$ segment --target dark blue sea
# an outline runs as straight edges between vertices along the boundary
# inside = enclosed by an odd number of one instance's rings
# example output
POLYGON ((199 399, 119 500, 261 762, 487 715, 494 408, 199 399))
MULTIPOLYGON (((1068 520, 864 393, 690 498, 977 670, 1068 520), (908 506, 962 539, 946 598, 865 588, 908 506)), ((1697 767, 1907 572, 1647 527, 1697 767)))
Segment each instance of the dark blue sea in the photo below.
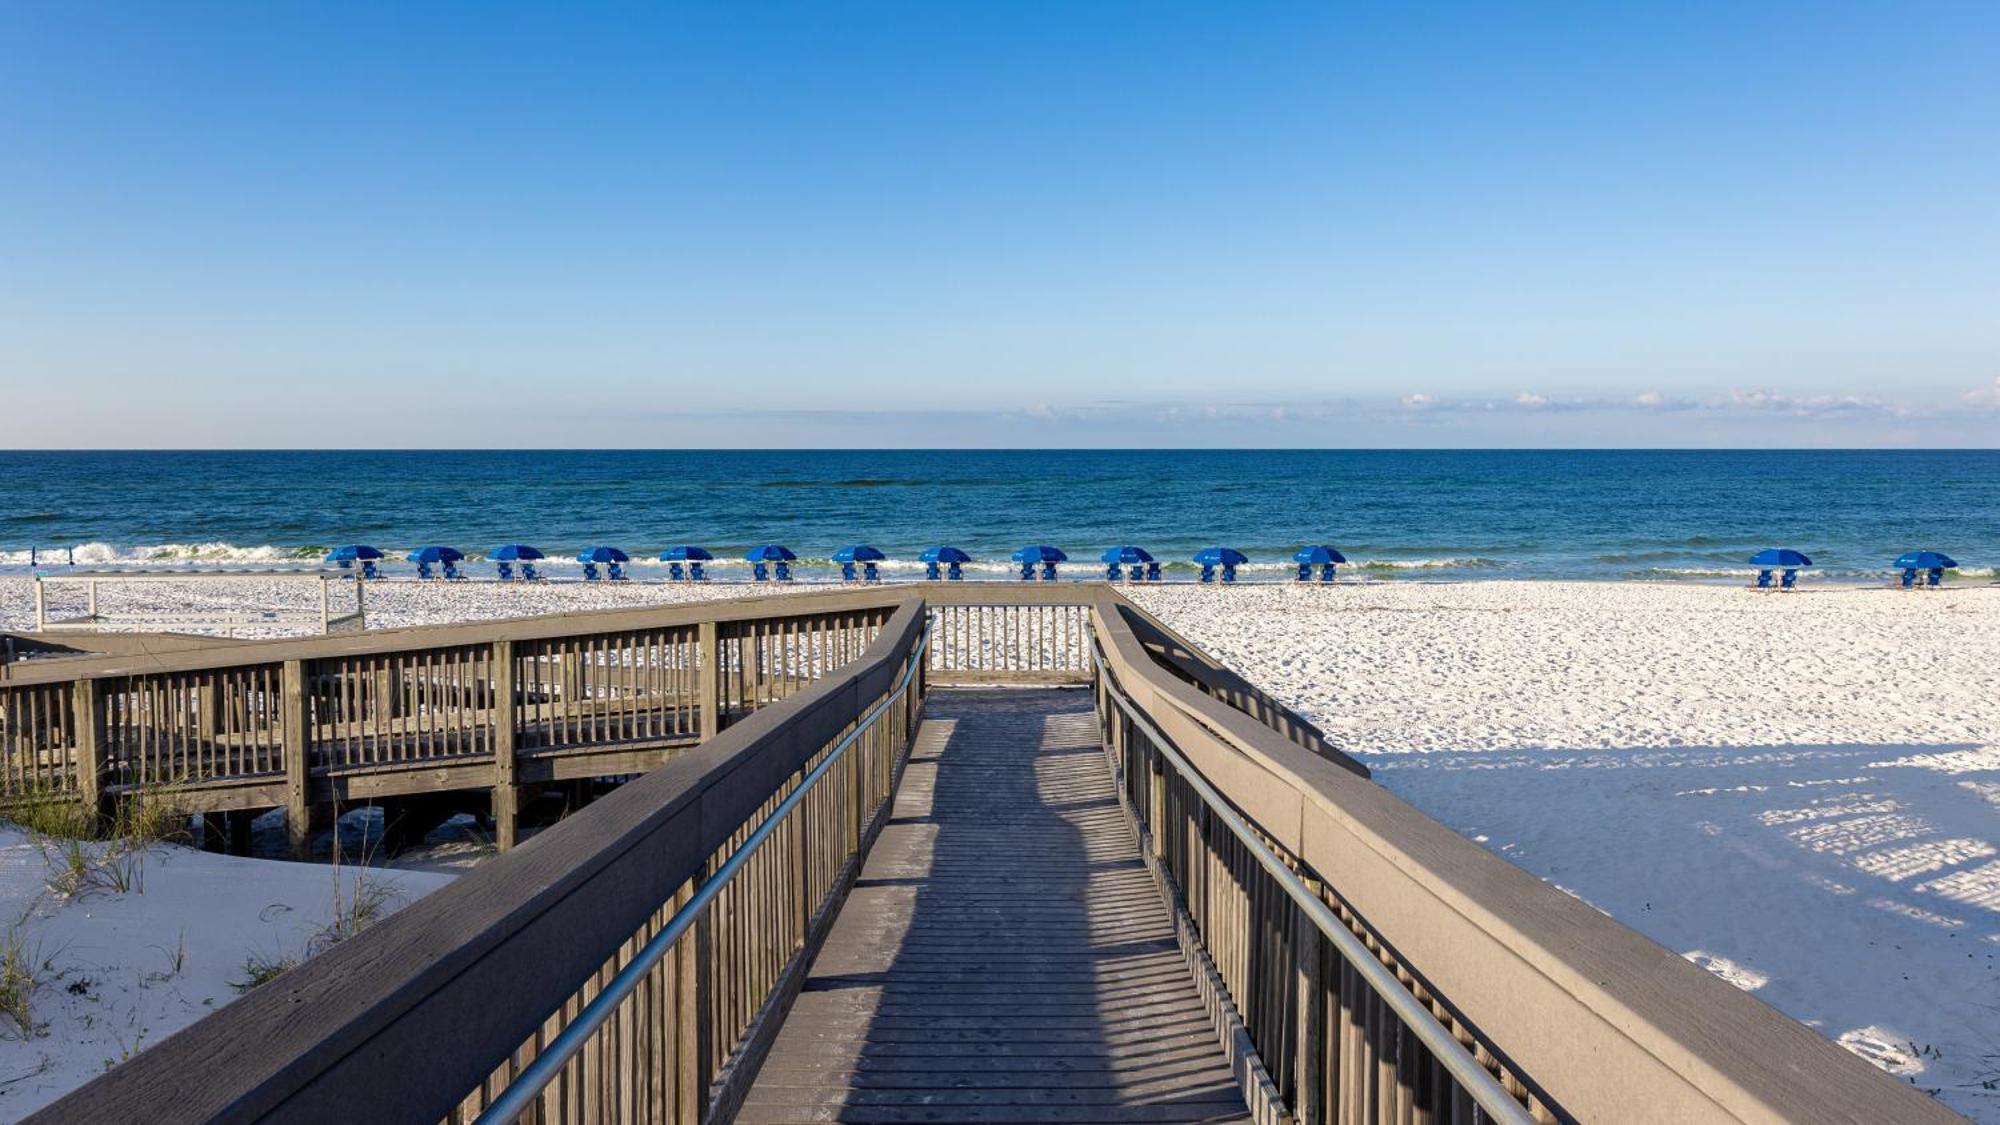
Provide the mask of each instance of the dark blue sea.
POLYGON ((527 542, 559 558, 604 542, 648 560, 669 544, 700 543, 726 559, 764 541, 789 545, 814 570, 840 545, 864 540, 905 561, 929 544, 955 543, 998 570, 1014 547, 1036 541, 1066 548, 1084 575, 1105 546, 1135 543, 1179 564, 1204 545, 1232 545, 1253 558, 1252 577, 1280 577, 1297 545, 1332 542, 1366 575, 1387 579, 1587 578, 1702 581, 1738 574, 1755 548, 1793 546, 1813 556, 1825 578, 1877 578, 1895 555, 1914 546, 1945 548, 1973 575, 2000 562, 2000 451, 1298 451, 816 451, 340 452, 0 452, 0 568, 24 571, 34 548, 42 565, 217 566, 308 565, 332 545, 365 541, 396 553, 430 542, 453 545, 476 557, 498 543, 527 542))

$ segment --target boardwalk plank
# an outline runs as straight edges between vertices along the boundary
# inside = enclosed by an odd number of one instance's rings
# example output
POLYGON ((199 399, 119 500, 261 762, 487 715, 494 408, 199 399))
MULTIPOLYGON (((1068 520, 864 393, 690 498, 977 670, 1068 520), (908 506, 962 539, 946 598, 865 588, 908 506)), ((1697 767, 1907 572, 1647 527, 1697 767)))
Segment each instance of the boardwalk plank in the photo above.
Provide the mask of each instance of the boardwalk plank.
POLYGON ((739 1114, 740 1122, 1180 1122, 1245 1120, 1246 1108, 1177 946, 1168 914, 1136 852, 1101 751, 1088 695, 1056 690, 936 690, 892 813, 739 1114))

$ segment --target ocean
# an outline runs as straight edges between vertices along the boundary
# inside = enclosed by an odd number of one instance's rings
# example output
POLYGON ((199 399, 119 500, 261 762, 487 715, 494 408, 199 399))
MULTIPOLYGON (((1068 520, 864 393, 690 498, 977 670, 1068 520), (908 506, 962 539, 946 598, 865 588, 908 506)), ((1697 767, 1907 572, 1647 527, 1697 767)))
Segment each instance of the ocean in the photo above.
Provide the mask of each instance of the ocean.
POLYGON ((883 548, 901 574, 923 547, 946 542, 966 548, 993 575, 1023 543, 1053 543, 1071 554, 1070 575, 1096 574, 1104 547, 1137 543, 1182 572, 1200 547, 1227 544, 1251 556, 1246 579, 1285 577, 1291 552, 1302 543, 1334 543, 1353 561, 1348 573, 1395 580, 1500 578, 1715 581, 1744 575, 1747 555, 1764 546, 1794 546, 1815 558, 1814 579, 1879 581, 1894 556, 1911 547, 1941 547, 1962 563, 1961 575, 1990 575, 2000 558, 2000 451, 774 451, 0 452, 0 571, 26 572, 33 548, 42 566, 308 566, 333 544, 369 542, 397 556, 413 546, 444 542, 478 558, 498 543, 529 542, 559 559, 598 542, 619 546, 645 561, 670 544, 702 544, 726 561, 765 541, 791 546, 814 576, 837 547, 860 540, 883 548))

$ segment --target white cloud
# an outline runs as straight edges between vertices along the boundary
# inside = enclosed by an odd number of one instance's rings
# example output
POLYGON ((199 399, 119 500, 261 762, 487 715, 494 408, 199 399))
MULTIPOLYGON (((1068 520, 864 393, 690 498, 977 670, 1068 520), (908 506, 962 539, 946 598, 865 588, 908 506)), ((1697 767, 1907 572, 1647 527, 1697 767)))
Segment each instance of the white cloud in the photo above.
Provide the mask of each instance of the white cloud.
POLYGON ((1884 400, 1852 395, 1828 394, 1796 396, 1754 388, 1732 390, 1728 405, 1747 410, 1782 412, 1799 417, 1810 417, 1838 413, 1884 413, 1898 417, 1907 415, 1912 411, 1906 406, 1884 400))
POLYGON ((1403 406, 1408 409, 1419 410, 1428 409, 1437 405, 1439 401, 1435 396, 1424 393, 1416 393, 1403 396, 1401 400, 1403 406))
POLYGON ((1980 409, 2000 409, 2000 378, 1996 378, 1992 385, 1974 389, 1963 396, 1963 401, 1969 406, 1980 409))
POLYGON ((1516 396, 1515 402, 1521 406, 1532 409, 1546 408, 1551 402, 1547 397, 1537 394, 1524 392, 1516 396))

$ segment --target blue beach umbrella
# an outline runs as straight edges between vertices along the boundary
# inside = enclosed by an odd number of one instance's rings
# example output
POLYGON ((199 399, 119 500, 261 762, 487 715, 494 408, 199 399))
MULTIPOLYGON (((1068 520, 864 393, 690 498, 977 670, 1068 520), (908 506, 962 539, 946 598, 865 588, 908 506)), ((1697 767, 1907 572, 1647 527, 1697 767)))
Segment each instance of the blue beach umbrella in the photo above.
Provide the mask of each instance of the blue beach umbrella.
POLYGON ((1758 552, 1749 558, 1748 565, 1770 568, 1791 568, 1804 567, 1813 565, 1811 560, 1801 552, 1790 549, 1768 548, 1758 552))
POLYGON ((576 561, 586 563, 623 563, 629 561, 627 553, 617 547, 602 545, 597 545, 585 549, 577 554, 576 561))
POLYGON ((926 565, 926 576, 928 580, 962 580, 961 565, 971 561, 971 557, 964 551, 954 546, 940 545, 929 547, 920 553, 918 560, 926 565), (947 571, 941 572, 941 567, 948 567, 947 571))
POLYGON ((1894 567, 1900 569, 1930 570, 1935 569, 1956 569, 1958 565, 1950 556, 1936 550, 1916 550, 1901 555, 1894 561, 1894 567))
POLYGON ((1294 562, 1312 566, 1322 566, 1334 564, 1344 564, 1348 561, 1344 555, 1334 547, 1329 545, 1314 545, 1303 547, 1294 554, 1294 562))
POLYGON ((712 561, 714 557, 711 552, 699 546, 682 545, 668 548, 658 555, 659 561, 674 562, 712 561))
POLYGON ((1217 566, 1232 567, 1241 566, 1249 561, 1246 555, 1232 548, 1218 546, 1205 548, 1199 551, 1192 557, 1192 561, 1199 565, 1207 567, 1217 566))
POLYGON ((488 552, 487 558, 491 561, 502 562, 531 562, 545 558, 544 553, 535 547, 523 544, 510 544, 497 547, 488 552))
POLYGON ((452 547, 436 545, 422 546, 410 552, 407 557, 409 561, 425 564, 432 564, 449 562, 455 563, 464 559, 463 553, 452 547))
POLYGON ((1026 581, 1033 577, 1034 566, 1039 563, 1042 569, 1042 578, 1047 581, 1053 581, 1057 579, 1056 565, 1067 560, 1068 556, 1061 549, 1047 545, 1026 545, 1013 552, 1012 557, 1020 566, 1020 579, 1026 581))
POLYGON ((1141 547, 1128 545, 1108 548, 1101 554, 1100 559, 1107 564, 1114 563, 1128 565, 1149 563, 1154 561, 1153 556, 1141 547))
POLYGON ((843 547, 834 553, 832 557, 834 562, 845 564, 885 561, 886 555, 875 547, 864 544, 856 544, 843 547))
POLYGON ((326 556, 326 562, 346 565, 358 561, 377 561, 385 558, 384 552, 373 546, 362 544, 354 544, 337 547, 326 556))
POLYGON ((796 561, 796 555, 789 549, 781 545, 767 544, 750 549, 744 556, 747 561, 796 561))

